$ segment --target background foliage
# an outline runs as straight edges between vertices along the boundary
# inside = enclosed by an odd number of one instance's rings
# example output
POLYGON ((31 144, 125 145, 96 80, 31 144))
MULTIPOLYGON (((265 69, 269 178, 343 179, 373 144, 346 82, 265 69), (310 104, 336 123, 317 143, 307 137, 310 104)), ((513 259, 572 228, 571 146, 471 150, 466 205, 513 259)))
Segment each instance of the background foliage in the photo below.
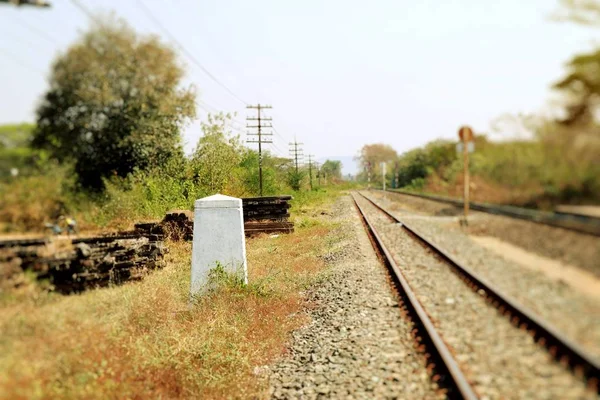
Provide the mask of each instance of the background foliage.
POLYGON ((187 119, 194 116, 195 110, 194 94, 192 90, 179 88, 184 71, 177 63, 175 52, 153 36, 140 36, 122 21, 109 19, 95 25, 54 62, 50 78, 50 88, 37 111, 37 123, 32 142, 34 147, 47 150, 53 157, 62 162, 72 162, 79 181, 85 188, 102 189, 103 179, 112 175, 123 177, 137 169, 143 170, 164 162, 170 158, 182 156, 179 129, 187 119))

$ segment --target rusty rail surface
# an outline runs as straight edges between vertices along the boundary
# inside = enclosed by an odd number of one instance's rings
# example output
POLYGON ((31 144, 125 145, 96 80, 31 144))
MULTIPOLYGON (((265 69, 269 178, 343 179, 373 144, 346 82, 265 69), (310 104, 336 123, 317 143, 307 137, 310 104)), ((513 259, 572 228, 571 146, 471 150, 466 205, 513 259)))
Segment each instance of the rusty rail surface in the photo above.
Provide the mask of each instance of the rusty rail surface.
POLYGON ((354 201, 373 244, 382 260, 390 270, 392 276, 402 289, 399 293, 403 299, 404 303, 412 317, 424 343, 434 358, 434 368, 442 378, 440 382, 448 391, 448 398, 477 399, 478 397, 458 365, 451 353, 442 339, 399 268, 395 262, 391 254, 384 244, 379 235, 361 207, 353 196, 354 201))
POLYGON ((535 340, 547 348, 556 360, 567 364, 575 372, 584 376, 590 386, 600 393, 600 364, 580 346, 572 341, 547 322, 535 315, 532 311, 520 304, 473 271, 454 256, 424 236, 416 229, 395 216, 368 197, 358 191, 359 194, 392 220, 398 223, 414 237, 451 265, 454 271, 471 283, 474 291, 483 289, 487 300, 501 310, 506 310, 513 324, 535 332, 535 340))

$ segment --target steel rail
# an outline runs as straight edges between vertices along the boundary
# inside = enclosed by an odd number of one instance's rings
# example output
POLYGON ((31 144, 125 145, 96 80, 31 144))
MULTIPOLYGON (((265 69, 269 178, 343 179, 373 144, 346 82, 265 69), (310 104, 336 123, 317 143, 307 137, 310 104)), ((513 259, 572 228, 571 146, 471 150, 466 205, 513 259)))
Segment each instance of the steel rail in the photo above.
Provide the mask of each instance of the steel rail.
MULTIPOLYGON (((512 206, 490 204, 484 203, 470 202, 470 209, 483 212, 490 214, 499 215, 519 219, 545 225, 569 230, 589 235, 600 236, 600 218, 567 213, 563 212, 550 212, 535 210, 512 206)), ((396 189, 392 190, 388 189, 384 193, 392 193, 409 196, 462 207, 463 203, 460 199, 434 195, 414 193, 396 189)), ((380 188, 376 190, 382 191, 380 188)))
POLYGON ((433 324, 408 283, 403 274, 395 262, 391 254, 385 245, 364 211, 353 195, 353 199, 358 210, 374 243, 379 249, 384 261, 393 272, 394 276, 400 284, 403 291, 402 296, 408 300, 407 305, 413 312, 428 338, 438 359, 442 361, 444 365, 436 365, 436 369, 444 371, 446 376, 451 380, 444 383, 450 391, 449 398, 478 399, 478 397, 468 381, 460 369, 456 361, 435 328, 433 324))
POLYGON ((488 299, 503 312, 507 311, 512 316, 511 322, 521 328, 525 323, 526 330, 534 330, 536 341, 545 346, 556 360, 567 363, 575 372, 581 372, 590 386, 600 393, 600 364, 580 346, 562 334, 554 327, 534 314, 531 310, 520 304, 473 271, 455 257, 435 243, 427 238, 416 229, 392 214, 367 196, 359 192, 357 193, 365 199, 391 219, 395 221, 427 247, 447 262, 461 275, 476 286, 476 290, 483 289, 488 299))

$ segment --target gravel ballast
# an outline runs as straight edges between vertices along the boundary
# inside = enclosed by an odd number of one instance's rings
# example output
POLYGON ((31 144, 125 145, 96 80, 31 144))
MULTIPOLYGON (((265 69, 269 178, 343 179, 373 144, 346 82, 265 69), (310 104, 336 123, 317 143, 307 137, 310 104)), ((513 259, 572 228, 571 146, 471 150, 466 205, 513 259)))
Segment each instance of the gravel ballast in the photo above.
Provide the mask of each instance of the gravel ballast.
MULTIPOLYGON (((528 221, 476 211, 470 211, 471 220, 469 226, 469 232, 476 235, 496 237, 540 255, 582 268, 600 277, 600 237, 528 221)), ((439 216, 461 216, 463 212, 462 208, 431 200, 398 193, 372 191, 368 194, 374 199, 384 199, 398 204, 398 207, 415 214, 439 216)))
POLYGON ((387 194, 387 199, 378 199, 370 193, 363 193, 417 230, 427 238, 457 257, 464 264, 505 293, 553 325, 561 332, 590 352, 594 357, 600 360, 600 305, 596 298, 588 297, 569 286, 555 280, 550 279, 541 272, 527 269, 479 245, 461 230, 457 222, 442 218, 425 220, 410 213, 393 210, 392 201, 402 208, 403 204, 387 194))
POLYGON ((415 351, 415 342, 411 333, 413 324, 401 316, 397 298, 390 286, 385 268, 377 259, 350 196, 345 196, 338 203, 335 215, 346 235, 343 256, 334 262, 334 266, 320 282, 309 290, 306 295, 310 306, 306 311, 311 322, 293 334, 288 355, 271 368, 270 391, 272 398, 280 399, 299 398, 347 398, 366 399, 377 398, 432 399, 445 397, 437 390, 437 385, 431 381, 423 356, 415 351))
POLYGON ((419 244, 400 225, 390 223, 388 219, 365 199, 357 198, 382 236, 385 243, 441 335, 455 356, 465 374, 481 397, 490 399, 505 398, 517 399, 532 398, 551 399, 555 398, 568 399, 597 398, 594 393, 586 389, 584 383, 554 361, 545 349, 535 343, 529 333, 516 328, 481 296, 466 286, 450 268, 436 256, 419 244))

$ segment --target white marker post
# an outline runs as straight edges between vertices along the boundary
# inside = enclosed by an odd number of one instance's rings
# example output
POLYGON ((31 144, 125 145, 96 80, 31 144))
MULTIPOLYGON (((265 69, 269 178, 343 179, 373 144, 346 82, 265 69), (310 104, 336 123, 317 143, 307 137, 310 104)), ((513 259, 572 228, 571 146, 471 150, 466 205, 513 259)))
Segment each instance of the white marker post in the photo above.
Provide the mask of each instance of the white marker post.
POLYGON ((194 295, 202 292, 208 282, 210 271, 219 264, 224 268, 226 272, 236 274, 247 284, 247 268, 242 203, 242 199, 217 194, 202 199, 196 200, 195 205, 193 235, 191 281, 191 289, 190 294, 194 295))
POLYGON ((382 164, 382 171, 383 187, 383 191, 387 190, 386 189, 386 164, 384 161, 382 164))

